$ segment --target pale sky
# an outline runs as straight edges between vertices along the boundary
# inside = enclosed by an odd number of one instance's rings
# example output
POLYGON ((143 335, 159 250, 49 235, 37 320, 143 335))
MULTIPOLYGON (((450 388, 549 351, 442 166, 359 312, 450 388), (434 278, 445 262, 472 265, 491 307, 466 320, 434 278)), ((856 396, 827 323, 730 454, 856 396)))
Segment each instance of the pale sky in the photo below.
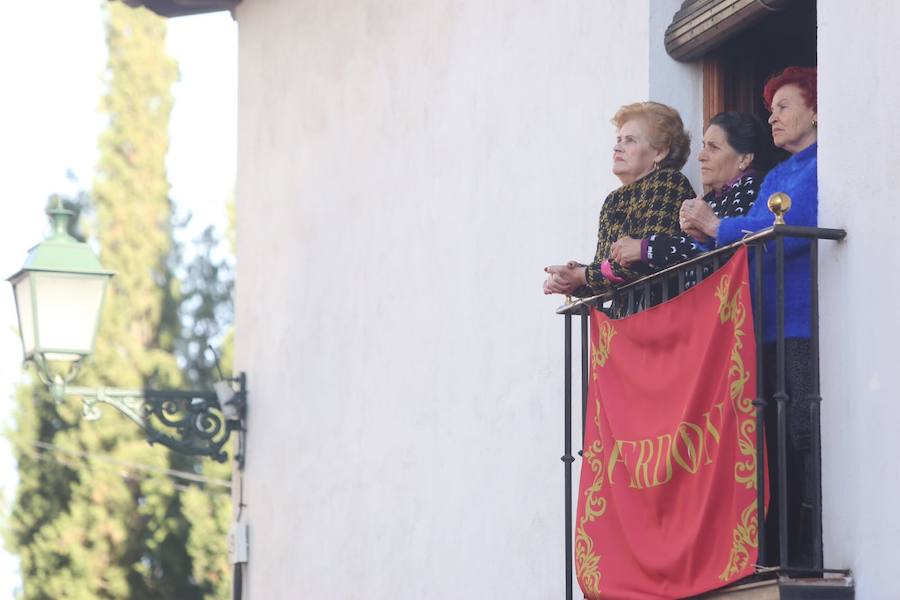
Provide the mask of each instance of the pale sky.
MULTIPOLYGON (((48 229, 43 211, 47 197, 53 193, 71 194, 82 188, 90 190, 101 118, 98 113, 105 50, 100 1, 44 0, 37 2, 16 2, 5 8, 0 24, 0 76, 3 80, 0 98, 0 274, 4 280, 21 267, 28 249, 42 239, 48 229), (67 170, 76 174, 78 187, 66 178, 67 170)), ((225 227, 224 204, 233 192, 236 146, 237 27, 227 12, 180 18, 169 21, 169 53, 179 61, 181 77, 175 88, 175 105, 170 129, 171 145, 168 163, 172 197, 179 206, 195 213, 192 226, 194 234, 210 224, 225 227)), ((15 330, 15 311, 10 285, 3 280, 0 291, 0 425, 11 426, 12 390, 21 377, 21 346, 15 330)), ((15 465, 5 438, 0 437, 0 504, 4 513, 14 497, 15 465)), ((10 598, 20 584, 15 560, 0 547, 0 598, 10 598)), ((0 521, 5 526, 5 513, 0 521)))

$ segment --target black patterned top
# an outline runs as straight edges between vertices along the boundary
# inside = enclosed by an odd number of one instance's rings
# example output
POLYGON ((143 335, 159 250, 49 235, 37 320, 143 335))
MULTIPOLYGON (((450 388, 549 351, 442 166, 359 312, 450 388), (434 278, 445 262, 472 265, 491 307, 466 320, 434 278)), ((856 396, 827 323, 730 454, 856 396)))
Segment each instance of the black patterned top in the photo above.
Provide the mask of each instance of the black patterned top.
MULTIPOLYGON (((655 269, 660 269, 677 264, 705 251, 710 250, 711 246, 706 245, 680 232, 674 235, 658 231, 642 241, 642 259, 649 266, 655 269)), ((704 196, 704 200, 709 204, 718 218, 722 218, 745 215, 756 200, 763 177, 754 171, 751 171, 730 182, 720 190, 711 191, 704 196)))
POLYGON ((581 297, 606 293, 622 282, 637 279, 657 269, 646 264, 637 263, 628 269, 613 261, 609 262, 608 267, 618 284, 611 282, 601 271, 601 265, 609 259, 611 245, 622 237, 644 238, 654 232, 675 235, 679 232, 678 213, 683 200, 694 197, 695 193, 688 179, 679 171, 667 168, 660 168, 632 183, 624 185, 610 193, 604 201, 599 218, 598 241, 594 259, 586 268, 587 285, 575 290, 574 295, 581 297))

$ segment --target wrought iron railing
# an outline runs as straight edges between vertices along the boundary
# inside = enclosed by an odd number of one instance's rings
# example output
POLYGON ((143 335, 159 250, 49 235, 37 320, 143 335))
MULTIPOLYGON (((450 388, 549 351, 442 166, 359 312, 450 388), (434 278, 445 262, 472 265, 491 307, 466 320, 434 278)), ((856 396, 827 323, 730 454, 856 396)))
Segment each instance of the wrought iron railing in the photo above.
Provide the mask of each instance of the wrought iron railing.
MULTIPOLYGON (((591 308, 596 307, 614 319, 628 316, 677 296, 714 272, 742 245, 750 247, 754 272, 753 281, 754 328, 757 340, 757 391, 755 400, 757 443, 757 515, 765 515, 765 410, 768 404, 765 392, 765 376, 763 366, 763 252, 774 245, 775 259, 776 320, 775 363, 776 385, 772 400, 777 403, 778 527, 779 561, 776 570, 790 574, 822 576, 826 573, 846 571, 823 568, 821 529, 822 512, 821 481, 820 408, 822 400, 819 387, 818 294, 818 240, 842 240, 847 236, 845 230, 777 225, 746 236, 743 240, 701 255, 623 286, 608 294, 568 302, 556 311, 564 317, 565 343, 564 376, 564 453, 565 553, 566 600, 573 599, 573 561, 572 466, 575 460, 572 451, 572 316, 581 316, 581 403, 582 441, 585 435, 589 365, 589 317, 591 308), (813 555, 810 565, 792 565, 788 563, 788 524, 787 461, 786 446, 788 397, 785 384, 784 241, 787 237, 808 239, 810 247, 810 378, 811 464, 813 555)), ((758 533, 759 564, 766 565, 766 520, 760 517, 758 533)))

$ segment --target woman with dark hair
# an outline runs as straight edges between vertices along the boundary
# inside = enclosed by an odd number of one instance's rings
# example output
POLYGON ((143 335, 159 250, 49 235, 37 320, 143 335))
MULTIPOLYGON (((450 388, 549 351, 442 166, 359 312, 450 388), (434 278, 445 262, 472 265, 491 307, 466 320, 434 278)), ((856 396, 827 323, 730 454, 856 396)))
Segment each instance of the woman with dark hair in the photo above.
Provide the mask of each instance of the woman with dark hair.
POLYGON ((690 151, 690 138, 677 111, 669 106, 654 102, 638 102, 621 107, 612 120, 618 131, 613 151, 612 171, 623 184, 606 197, 600 213, 597 246, 593 262, 587 265, 572 261, 564 265, 555 265, 544 268, 548 276, 543 286, 545 294, 555 293, 582 296, 600 295, 626 282, 651 273, 654 269, 646 264, 637 264, 627 267, 610 258, 610 248, 613 242, 623 236, 643 237, 655 232, 674 236, 678 231, 678 213, 682 200, 696 196, 689 182, 679 169, 685 164, 690 151))
MULTIPOLYGON (((812 378, 810 338, 811 314, 810 265, 809 240, 795 238, 784 238, 784 312, 785 384, 788 401, 787 438, 788 556, 784 562, 793 566, 811 566, 814 556, 821 556, 821 547, 813 548, 813 527, 821 527, 813 521, 811 511, 812 499, 821 492, 812 488, 810 459, 811 441, 810 398, 812 378)), ((784 218, 789 225, 817 227, 817 84, 815 68, 790 67, 769 79, 764 88, 764 98, 772 113, 769 120, 775 145, 788 151, 792 155, 772 170, 764 179, 758 195, 764 199, 777 192, 787 193, 792 198, 792 208, 784 218)), ((777 564, 778 478, 775 428, 775 375, 776 309, 775 252, 770 242, 763 254, 763 307, 754 306, 754 310, 763 310, 766 396, 769 402, 766 417, 769 477, 772 492, 767 524, 767 559, 777 564)), ((706 232, 721 246, 740 240, 746 233, 764 229, 772 225, 773 219, 765 201, 757 202, 746 215, 719 219, 706 203, 691 200, 682 205, 680 219, 683 230, 706 232)))
MULTIPOLYGON (((701 181, 708 192, 702 199, 718 218, 744 215, 755 202, 762 178, 757 166, 762 160, 766 132, 760 120, 750 114, 732 111, 717 114, 711 120, 704 134, 702 149, 698 157, 701 168, 701 181)), ((654 269, 669 267, 709 249, 714 232, 695 229, 683 233, 673 234, 654 233, 640 240, 628 237, 619 238, 611 247, 611 258, 623 265, 628 266, 641 261, 654 269)))

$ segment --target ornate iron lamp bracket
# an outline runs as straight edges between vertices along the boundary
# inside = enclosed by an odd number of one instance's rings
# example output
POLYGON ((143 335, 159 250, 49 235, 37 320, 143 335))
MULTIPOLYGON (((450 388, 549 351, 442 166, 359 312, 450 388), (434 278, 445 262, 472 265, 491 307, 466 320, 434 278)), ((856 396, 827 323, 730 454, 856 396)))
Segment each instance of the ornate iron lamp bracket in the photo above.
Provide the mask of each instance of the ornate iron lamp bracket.
MULTIPOLYGON (((228 454, 223 450, 233 431, 244 433, 247 396, 246 375, 242 372, 238 376, 220 381, 215 385, 216 391, 184 390, 134 390, 111 388, 67 387, 64 382, 58 380, 52 384, 54 397, 60 399, 65 396, 82 398, 84 419, 95 420, 101 416, 100 403, 110 405, 134 422, 146 433, 150 444, 159 443, 182 454, 209 457, 219 462, 226 462, 228 454)), ((236 458, 242 467, 243 461, 243 450, 240 449, 236 458)))

